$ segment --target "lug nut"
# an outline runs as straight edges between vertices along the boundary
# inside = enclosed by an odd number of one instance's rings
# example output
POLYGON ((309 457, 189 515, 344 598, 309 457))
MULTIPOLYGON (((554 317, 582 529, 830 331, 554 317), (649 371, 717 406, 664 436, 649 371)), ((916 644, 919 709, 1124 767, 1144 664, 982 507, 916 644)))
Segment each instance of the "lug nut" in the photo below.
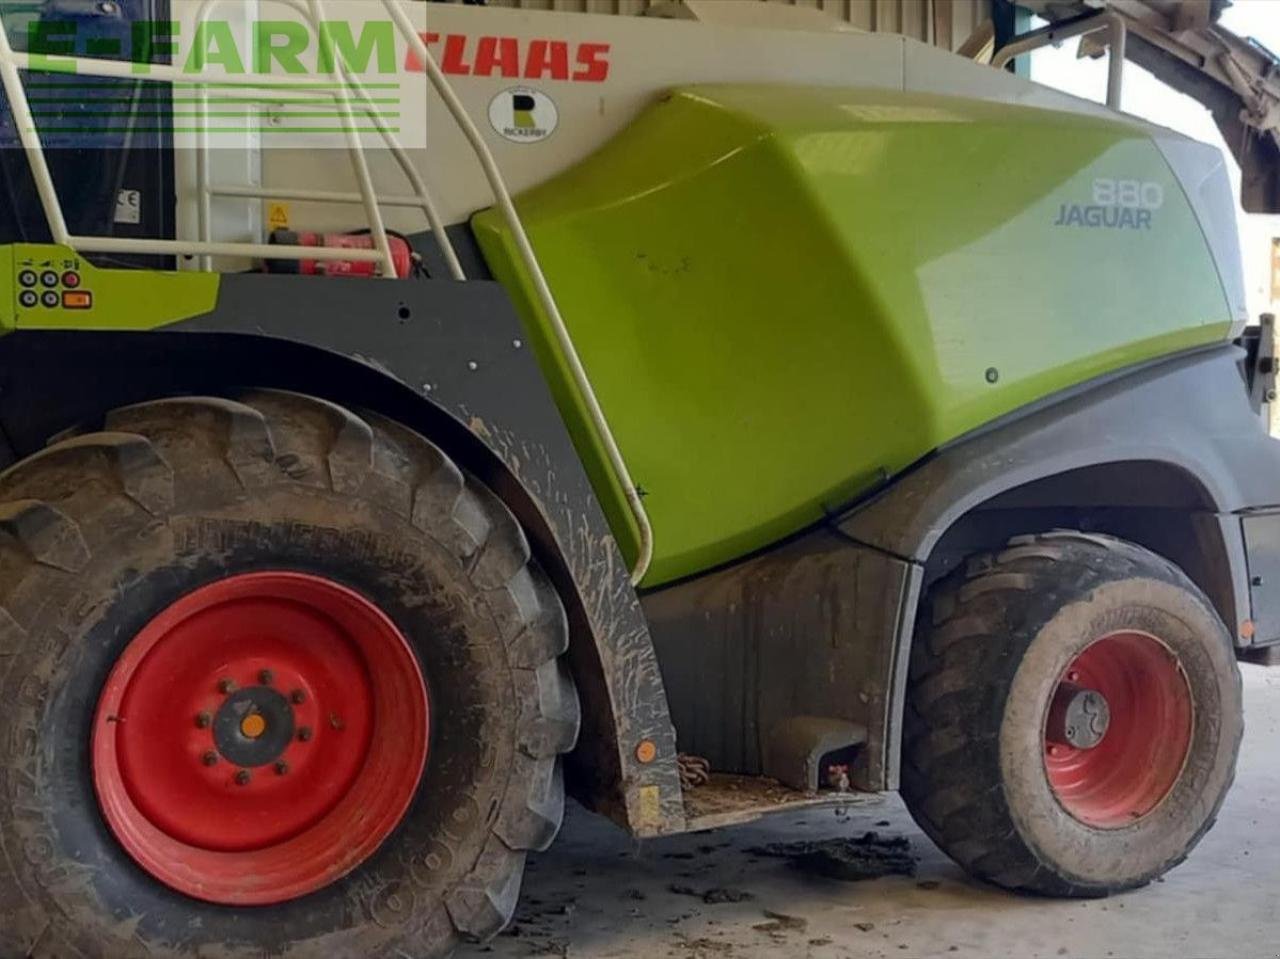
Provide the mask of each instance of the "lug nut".
POLYGON ((214 751, 210 750, 205 752, 202 757, 202 761, 205 766, 214 766, 218 761, 218 754, 214 751))
POLYGON ((282 776, 288 773, 289 769, 289 765, 285 760, 280 760, 276 762, 274 767, 277 774, 282 776))
POLYGON ((197 727, 202 729, 207 728, 211 725, 212 717, 210 713, 203 711, 196 716, 195 723, 197 727))
POLYGON ((235 779, 236 784, 241 786, 248 785, 251 780, 251 773, 246 769, 242 769, 237 772, 235 779))
POLYGON ((302 742, 307 742, 311 740, 312 736, 312 730, 309 726, 304 726, 299 729, 297 735, 298 740, 302 742))
POLYGON ((225 695, 234 692, 237 688, 235 681, 230 678, 223 678, 219 680, 217 687, 219 691, 225 695))
POLYGON ((270 685, 274 679, 274 673, 269 669, 263 669, 259 672, 258 676, 260 684, 265 685, 270 685))
POLYGON ((301 689, 294 689, 290 695, 291 702, 296 705, 304 703, 306 700, 306 693, 301 689))

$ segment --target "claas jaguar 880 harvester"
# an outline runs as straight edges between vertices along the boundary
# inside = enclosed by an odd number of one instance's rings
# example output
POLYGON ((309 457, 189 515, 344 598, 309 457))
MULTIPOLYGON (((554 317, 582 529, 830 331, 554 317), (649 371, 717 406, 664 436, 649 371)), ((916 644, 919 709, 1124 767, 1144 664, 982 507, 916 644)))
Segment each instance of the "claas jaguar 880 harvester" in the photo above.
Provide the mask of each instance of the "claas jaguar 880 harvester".
POLYGON ((527 855, 552 843, 569 794, 642 839, 740 822, 780 810, 851 804, 897 789, 930 838, 977 877, 1010 889, 1093 897, 1145 884, 1181 861, 1213 822, 1232 778, 1243 724, 1238 661, 1280 641, 1280 452, 1259 415, 1271 374, 1270 339, 1246 328, 1233 198, 1220 152, 1167 130, 899 36, 362 0, 173 3, 48 1, 5 5, 0 47, 8 201, 0 266, 0 955, 432 957, 499 931, 512 916, 527 855))

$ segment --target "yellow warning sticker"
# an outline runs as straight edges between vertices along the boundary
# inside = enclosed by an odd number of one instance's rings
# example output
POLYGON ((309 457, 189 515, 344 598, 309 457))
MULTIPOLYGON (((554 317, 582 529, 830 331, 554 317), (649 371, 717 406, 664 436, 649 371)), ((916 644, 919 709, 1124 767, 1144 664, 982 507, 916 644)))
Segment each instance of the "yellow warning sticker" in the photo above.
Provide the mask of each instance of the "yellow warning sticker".
POLYGON ((267 224, 270 229, 288 229, 290 224, 290 207, 288 203, 275 201, 267 203, 266 216, 267 224))

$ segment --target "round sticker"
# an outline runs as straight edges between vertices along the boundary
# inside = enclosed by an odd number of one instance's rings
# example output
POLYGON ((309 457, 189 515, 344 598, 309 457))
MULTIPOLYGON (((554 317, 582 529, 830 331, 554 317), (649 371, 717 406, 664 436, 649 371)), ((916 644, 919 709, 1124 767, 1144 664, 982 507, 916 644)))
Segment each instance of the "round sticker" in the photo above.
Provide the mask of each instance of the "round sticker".
POLYGON ((496 132, 505 138, 514 142, 538 142, 546 139, 553 134, 558 124, 558 110, 551 98, 540 91, 529 87, 515 87, 499 93, 491 102, 489 109, 490 122, 496 132))

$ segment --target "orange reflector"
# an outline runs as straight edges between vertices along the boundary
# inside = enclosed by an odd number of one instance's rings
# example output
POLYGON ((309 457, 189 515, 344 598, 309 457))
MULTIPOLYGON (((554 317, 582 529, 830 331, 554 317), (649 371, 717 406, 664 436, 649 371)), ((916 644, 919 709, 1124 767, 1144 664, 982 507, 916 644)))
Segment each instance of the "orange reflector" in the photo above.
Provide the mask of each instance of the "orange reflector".
POLYGON ((62 307, 68 309, 87 309, 92 307, 92 293, 85 291, 64 291, 62 295, 62 307))
POLYGON ((1256 630, 1254 622, 1251 620, 1246 620, 1241 623, 1240 630, 1241 637, 1245 639, 1251 639, 1254 635, 1256 630))
POLYGON ((247 716, 241 721, 240 728, 242 734, 251 739, 255 739, 261 736, 266 728, 266 723, 264 719, 261 715, 255 713, 247 716))
POLYGON ((643 764, 648 764, 653 762, 657 756, 657 748, 655 743, 648 740, 644 740, 639 743, 636 749, 636 757, 639 762, 643 764))

